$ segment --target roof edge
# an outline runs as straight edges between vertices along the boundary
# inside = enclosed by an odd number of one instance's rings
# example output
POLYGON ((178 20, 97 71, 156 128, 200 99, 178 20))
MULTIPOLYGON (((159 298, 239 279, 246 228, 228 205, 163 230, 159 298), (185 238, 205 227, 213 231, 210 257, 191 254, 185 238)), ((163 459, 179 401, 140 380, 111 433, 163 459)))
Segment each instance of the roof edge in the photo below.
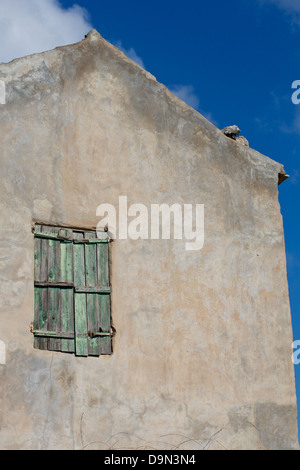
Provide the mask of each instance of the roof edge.
MULTIPOLYGON (((118 55, 121 59, 137 69, 143 76, 157 85, 163 87, 167 96, 178 103, 182 107, 196 117, 201 117, 202 120, 208 124, 212 131, 222 134, 222 138, 228 139, 221 130, 198 111, 190 106, 184 101, 172 93, 167 86, 162 83, 157 81, 156 77, 146 70, 133 60, 129 58, 126 54, 104 38, 101 35, 96 29, 90 29, 83 39, 74 43, 62 45, 45 51, 39 52, 16 58, 9 62, 0 62, 0 71, 2 66, 3 68, 9 67, 18 63, 38 56, 42 57, 47 54, 50 54, 56 51, 63 50, 71 47, 75 47, 85 43, 95 46, 97 43, 101 43, 110 49, 113 53, 118 55)), ((250 147, 243 147, 245 146, 236 143, 241 149, 265 157, 276 165, 279 165, 278 180, 279 185, 289 177, 285 171, 282 164, 272 158, 267 157, 257 150, 250 147)))

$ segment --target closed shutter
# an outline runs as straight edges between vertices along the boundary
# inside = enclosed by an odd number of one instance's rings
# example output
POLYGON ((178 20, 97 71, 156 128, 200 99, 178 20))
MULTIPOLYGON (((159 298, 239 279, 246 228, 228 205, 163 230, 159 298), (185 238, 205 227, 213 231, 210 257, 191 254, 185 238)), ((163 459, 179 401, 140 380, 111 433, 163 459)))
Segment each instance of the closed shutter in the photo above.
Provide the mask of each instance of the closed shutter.
POLYGON ((96 237, 95 233, 90 232, 85 234, 79 233, 74 241, 74 262, 75 330, 76 353, 83 356, 92 355, 98 356, 101 354, 111 354, 111 323, 109 273, 108 244, 99 241, 96 237))
POLYGON ((96 233, 36 225, 34 230, 35 236, 35 295, 34 348, 74 353, 78 356, 96 356, 112 353, 111 336, 110 287, 109 281, 108 236, 101 240, 96 237, 96 233))

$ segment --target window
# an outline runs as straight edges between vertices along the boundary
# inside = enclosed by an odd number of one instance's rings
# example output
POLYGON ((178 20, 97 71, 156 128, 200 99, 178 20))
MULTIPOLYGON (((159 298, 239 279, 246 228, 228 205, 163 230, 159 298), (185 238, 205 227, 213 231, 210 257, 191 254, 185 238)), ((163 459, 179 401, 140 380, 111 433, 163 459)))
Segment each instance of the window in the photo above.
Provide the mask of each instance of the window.
POLYGON ((96 232, 70 229, 40 225, 35 225, 33 230, 34 234, 35 266, 35 282, 34 286, 35 300, 34 322, 32 328, 34 336, 34 345, 35 349, 73 353, 77 356, 93 356, 108 355, 112 353, 111 336, 110 286, 109 277, 109 240, 107 232, 103 232, 103 239, 97 238, 96 232))

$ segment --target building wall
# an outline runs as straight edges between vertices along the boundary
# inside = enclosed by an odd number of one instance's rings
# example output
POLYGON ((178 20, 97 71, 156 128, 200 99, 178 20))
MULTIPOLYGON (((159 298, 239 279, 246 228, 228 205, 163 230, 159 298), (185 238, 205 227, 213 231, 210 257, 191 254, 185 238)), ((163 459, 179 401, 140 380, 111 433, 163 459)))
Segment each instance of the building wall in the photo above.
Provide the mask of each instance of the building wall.
POLYGON ((6 345, 6 364, 0 365, 0 447, 4 449, 173 449, 273 449, 298 447, 291 322, 287 281, 283 227, 278 198, 278 174, 283 171, 280 164, 226 137, 203 117, 173 95, 151 75, 127 58, 93 30, 82 42, 0 65, 0 79, 6 82, 6 104, 0 107, 1 202, 0 245, 0 338, 6 345), (108 203, 118 206, 119 196, 128 196, 128 204, 141 203, 148 207, 154 203, 205 204, 205 244, 201 251, 185 251, 185 240, 116 240, 110 246, 113 324, 117 332, 113 340, 113 356, 81 358, 66 354, 35 350, 29 328, 34 312, 34 243, 31 227, 33 222, 94 229, 99 221, 95 212, 99 204, 108 203))

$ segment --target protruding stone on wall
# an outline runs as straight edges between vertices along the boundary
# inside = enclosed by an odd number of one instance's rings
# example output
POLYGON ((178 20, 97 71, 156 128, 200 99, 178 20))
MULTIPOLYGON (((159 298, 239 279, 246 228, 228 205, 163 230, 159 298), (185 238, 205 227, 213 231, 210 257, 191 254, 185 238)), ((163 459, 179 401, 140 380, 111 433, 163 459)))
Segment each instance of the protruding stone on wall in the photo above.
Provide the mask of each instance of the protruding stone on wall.
POLYGON ((240 136, 236 138, 236 141, 240 144, 244 146, 249 147, 249 142, 244 136, 240 136))
POLYGON ((233 126, 228 126, 220 130, 228 137, 234 139, 239 135, 240 131, 240 129, 235 125, 231 125, 233 126))

